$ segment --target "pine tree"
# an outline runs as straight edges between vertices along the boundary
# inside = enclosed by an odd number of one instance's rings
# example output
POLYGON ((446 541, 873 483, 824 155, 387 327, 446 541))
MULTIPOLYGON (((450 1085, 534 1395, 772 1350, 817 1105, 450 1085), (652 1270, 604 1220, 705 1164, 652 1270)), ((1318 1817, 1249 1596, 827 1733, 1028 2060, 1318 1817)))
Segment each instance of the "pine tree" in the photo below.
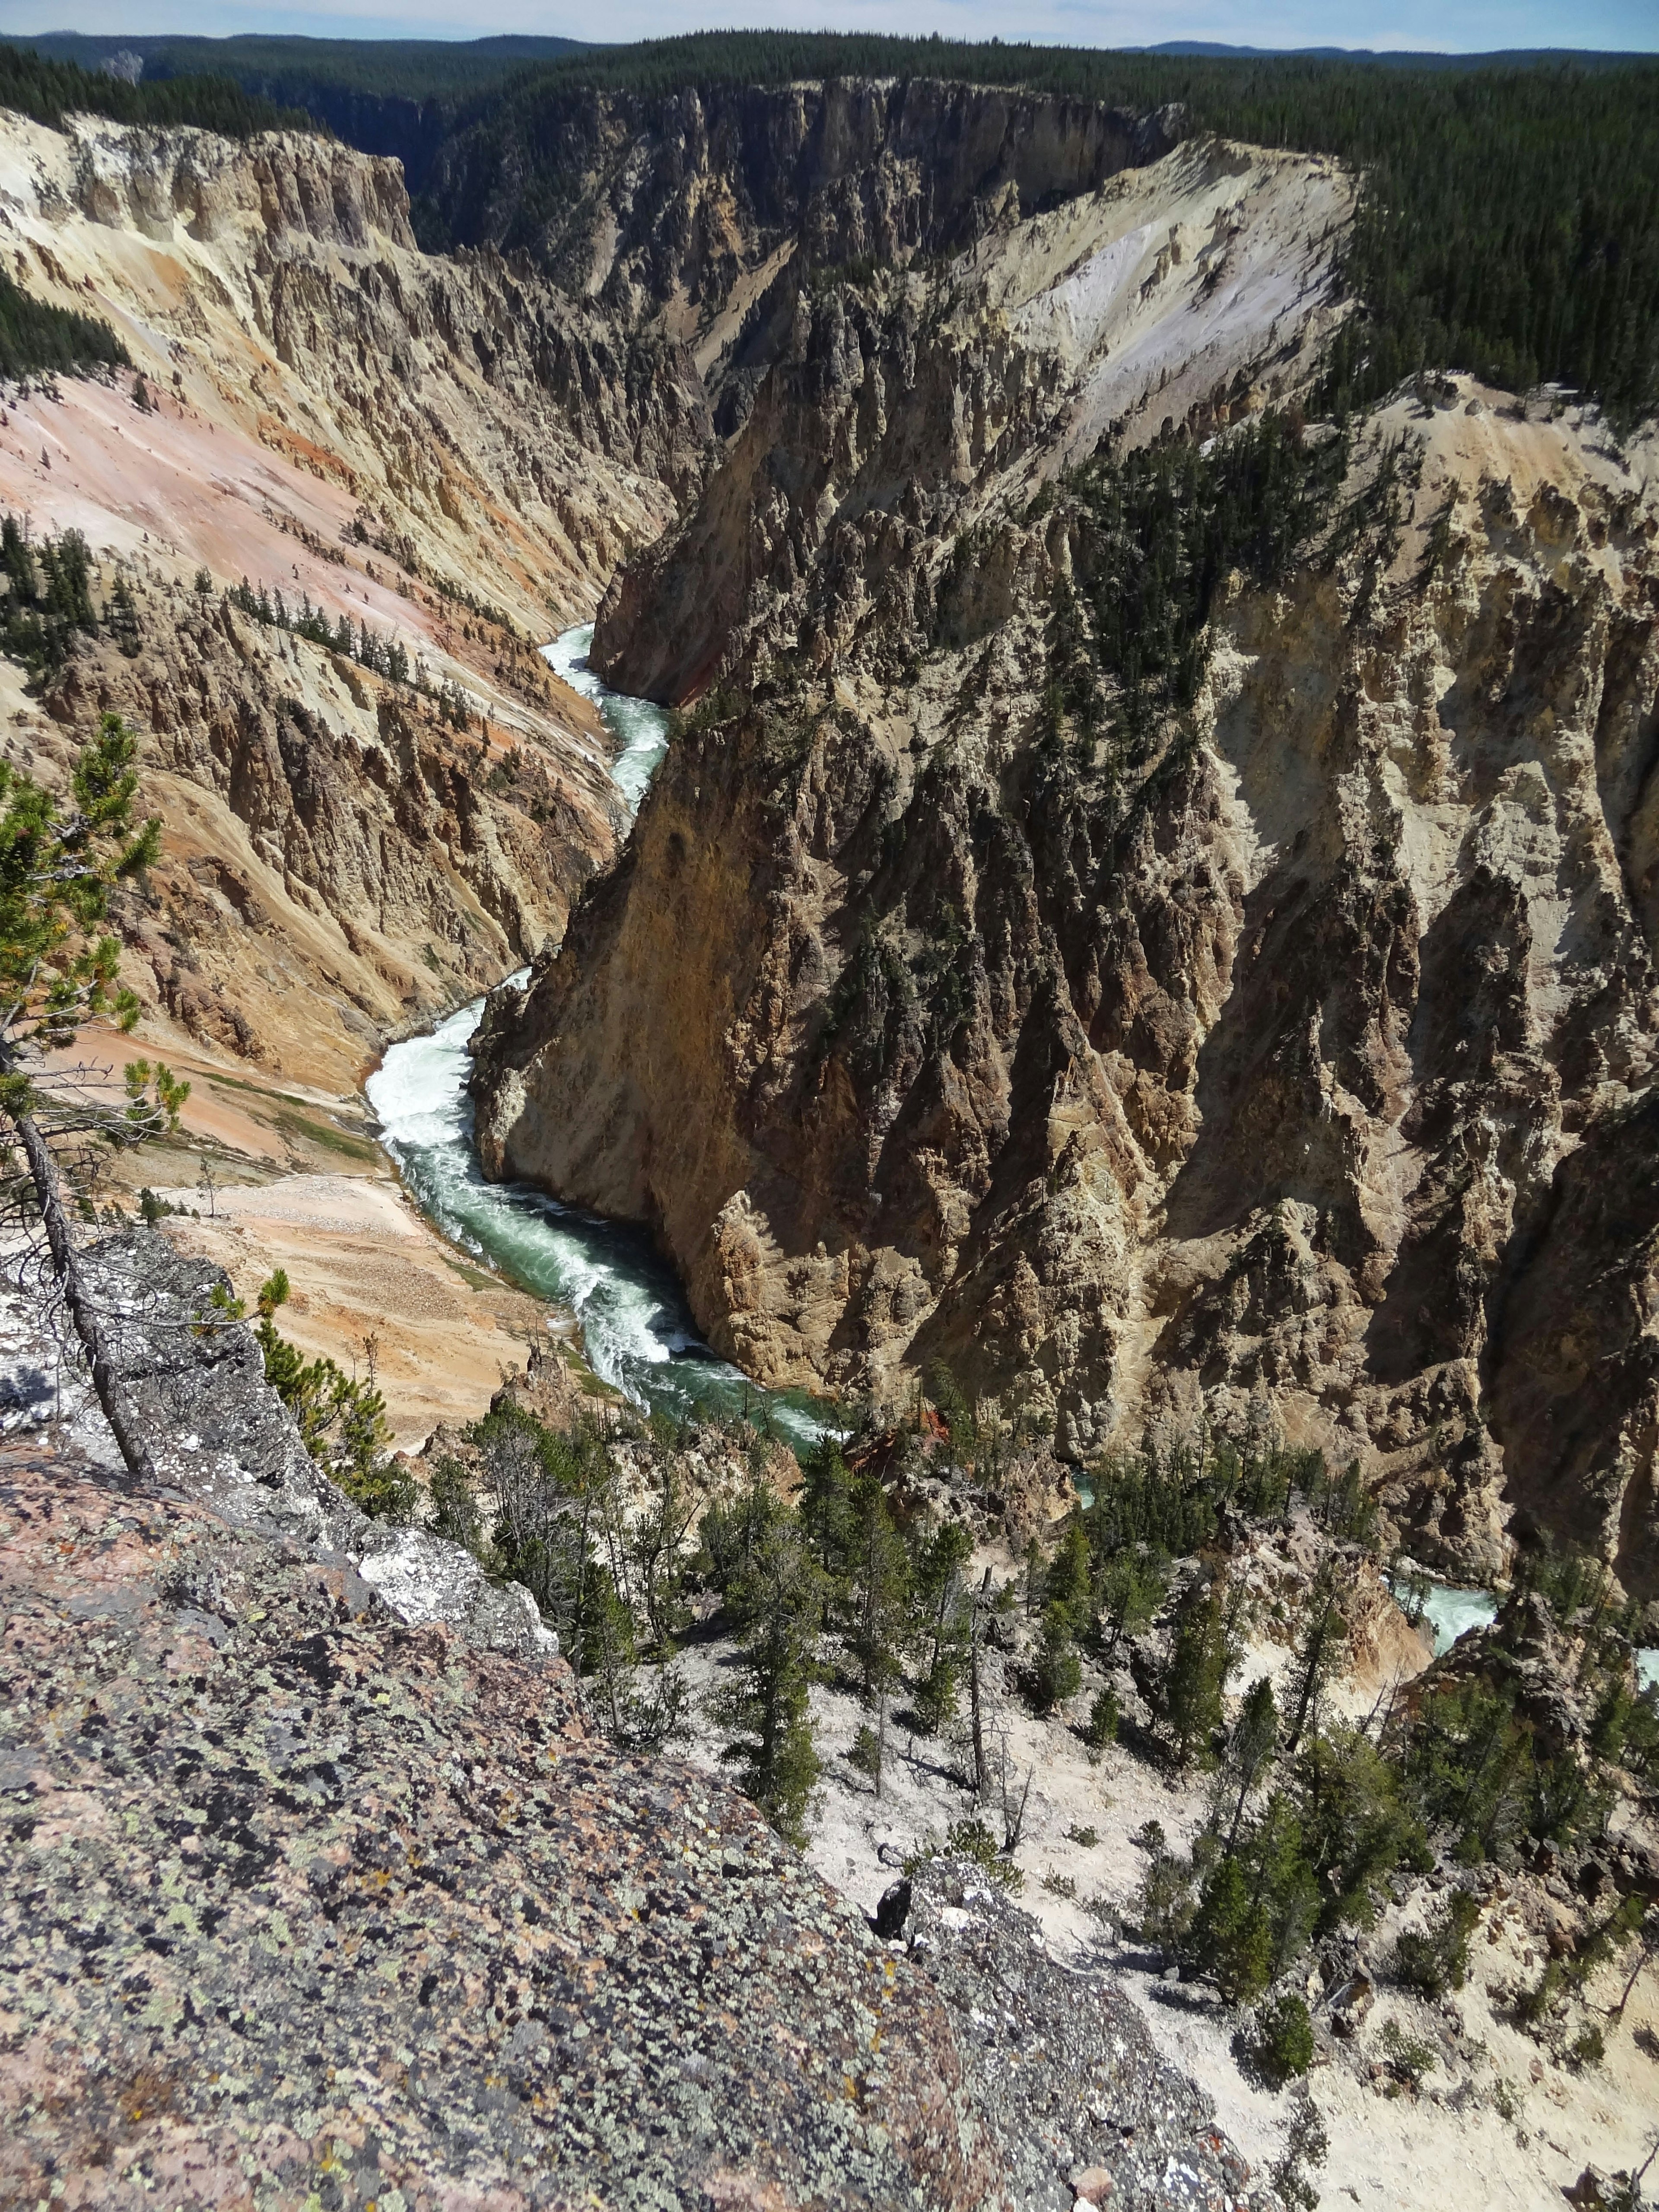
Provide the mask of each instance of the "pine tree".
POLYGON ((1136 1636, 1153 1621, 1167 1592, 1167 1575, 1158 1562, 1127 1547, 1117 1552, 1107 1563, 1100 1580, 1100 1618, 1106 1634, 1105 1651, 1109 1658, 1124 1636, 1136 1636))
POLYGON ((1273 1946, 1267 1916, 1260 1901, 1252 1897, 1245 1870, 1230 1852, 1220 1859, 1204 1885, 1192 1933, 1192 1948, 1201 1966, 1212 1975, 1224 2001, 1236 2004, 1248 2004, 1266 1988, 1271 1973, 1273 1946))
POLYGON ((152 1098, 148 1066, 142 1082, 128 1085, 128 1107, 64 1115, 43 1061, 47 1050, 72 1044, 84 1019, 108 1012, 129 1031, 139 1013, 133 994, 118 988, 118 945, 112 936, 99 933, 112 886, 152 864, 159 848, 159 820, 132 830, 137 739, 117 714, 105 714, 97 735, 82 748, 70 778, 73 812, 11 763, 0 762, 0 1127, 9 1127, 23 1161, 19 1176, 9 1140, 0 1152, 0 1170, 15 1204, 26 1194, 45 1235, 51 1267, 89 1364, 94 1389, 130 1472, 152 1480, 155 1470, 76 1250, 55 1144, 75 1129, 125 1142, 175 1127, 189 1086, 172 1084, 152 1098))
POLYGON ((1227 1851, 1232 1851, 1248 1796, 1273 1757, 1278 1741, 1279 1721, 1271 1682, 1265 1674, 1250 1686, 1228 1747, 1228 1765, 1239 1787, 1227 1840, 1227 1851))
POLYGON ((1290 1717, 1285 1744, 1285 1759, 1294 1758, 1321 1690, 1340 1669, 1347 1650, 1347 1628, 1340 1607, 1340 1571, 1334 1562, 1328 1561, 1321 1569, 1313 1586, 1287 1703, 1290 1717))
POLYGON ((810 1699, 824 1595, 823 1579, 792 1517, 770 1521, 734 1580, 732 1595, 744 1624, 737 1680, 710 1700, 714 1717, 734 1731, 720 1756, 738 1769, 743 1787, 784 1838, 804 1849, 809 1806, 821 1772, 811 1720, 810 1699))
POLYGON ((1210 1742, 1224 1717, 1223 1692, 1227 1660, 1224 1617, 1220 1594, 1214 1589, 1191 1596, 1179 1618, 1162 1692, 1164 1717, 1171 1735, 1177 1763, 1184 1766, 1194 1759, 1207 1765, 1213 1758, 1210 1742))
POLYGON ((855 1480, 848 1493, 848 1573, 845 1589, 846 1645, 858 1673, 861 1697, 877 1713, 874 1753, 871 1770, 878 1796, 881 1790, 887 1709, 890 1692, 901 1678, 909 1610, 909 1560, 879 1479, 872 1473, 855 1480))
POLYGON ((1044 1589, 1045 1607, 1060 1606, 1065 1616, 1070 1635, 1083 1635, 1092 1617, 1092 1559, 1086 1534, 1080 1522, 1074 1520, 1066 1530, 1047 1571, 1044 1589))
POLYGON ((934 1735, 948 1725, 954 1714, 971 1632, 971 1601, 963 1585, 963 1572, 972 1553, 971 1539, 962 1525, 949 1522, 916 1546, 911 1582, 915 1613, 914 1634, 921 1653, 922 1670, 915 1700, 916 1715, 925 1732, 934 1735))
POLYGON ((1052 1597, 1046 1605, 1033 1674, 1033 1685, 1037 1709, 1046 1712, 1075 1695, 1081 1686, 1081 1665, 1073 1641, 1071 1610, 1062 1600, 1052 1597))
POLYGON ((107 628, 125 658, 136 658, 142 649, 142 630, 137 607, 125 576, 118 574, 111 592, 106 612, 107 628))

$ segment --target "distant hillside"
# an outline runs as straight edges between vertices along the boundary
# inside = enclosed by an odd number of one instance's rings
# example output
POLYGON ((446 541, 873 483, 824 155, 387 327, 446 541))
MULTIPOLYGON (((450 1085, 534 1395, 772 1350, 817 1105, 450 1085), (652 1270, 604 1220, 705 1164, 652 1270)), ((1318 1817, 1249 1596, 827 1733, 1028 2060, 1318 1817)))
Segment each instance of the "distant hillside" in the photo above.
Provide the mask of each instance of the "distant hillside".
POLYGON ((34 44, 0 39, 0 108, 9 108, 55 127, 67 112, 98 113, 119 122, 195 125, 236 139, 273 128, 307 125, 312 118, 298 106, 285 106, 248 89, 226 75, 195 74, 171 82, 133 83, 70 60, 41 53, 34 44))
POLYGON ((271 87, 332 88, 417 100, 475 91, 514 71, 586 51, 581 42, 555 37, 501 36, 466 42, 432 40, 335 40, 247 34, 222 39, 176 35, 89 35, 64 31, 9 41, 30 46, 44 57, 95 71, 118 52, 137 53, 143 61, 145 80, 214 74, 231 78, 245 88, 276 97, 271 87))
POLYGON ((172 119, 205 120, 222 108, 228 130, 248 127, 231 97, 306 112, 353 145, 403 161, 423 240, 434 246, 536 245, 584 185, 569 149, 590 139, 600 100, 617 131, 642 146, 658 137, 657 106, 687 88, 765 86, 822 77, 926 78, 1024 88, 1144 112, 1179 106, 1188 125, 1266 146, 1330 153, 1364 171, 1368 180, 1344 274, 1370 312, 1334 365, 1329 397, 1338 408, 1370 400, 1420 368, 1464 368, 1510 388, 1552 380, 1591 393, 1627 422, 1659 406, 1659 59, 1613 55, 1291 55, 1206 50, 1112 52, 855 35, 715 32, 620 47, 527 37, 449 42, 52 37, 33 42, 45 54, 95 63, 125 47, 144 58, 145 78, 131 94, 101 78, 103 112, 154 112, 142 104, 175 99, 198 106, 172 119), (223 91, 185 94, 212 69, 223 91))
POLYGON ((1179 104, 1189 125, 1267 147, 1330 153, 1365 171, 1369 181, 1344 273, 1370 312, 1334 365, 1330 398, 1339 407, 1365 403, 1420 368, 1464 368, 1511 389, 1555 380, 1596 395, 1621 418, 1645 416, 1659 400, 1659 59, 1611 57, 1438 57, 1421 66, 1377 66, 1373 59, 1170 55, 765 32, 707 34, 574 54, 462 105, 447 130, 443 156, 429 168, 430 234, 459 245, 489 236, 524 244, 523 213, 544 222, 550 201, 573 188, 562 167, 574 94, 605 93, 628 103, 637 130, 651 135, 650 106, 688 86, 766 85, 824 76, 945 79, 1019 87, 1146 112, 1179 104))
MULTIPOLYGON (((32 49, 46 60, 88 73, 105 88, 112 82, 100 72, 117 54, 138 55, 144 66, 136 100, 123 107, 97 98, 82 102, 128 119, 208 120, 210 113, 234 114, 238 100, 260 118, 252 127, 267 127, 278 112, 289 120, 308 118, 360 149, 402 160, 412 190, 422 188, 434 154, 452 125, 456 106, 517 74, 585 51, 576 41, 557 38, 504 36, 464 43, 429 40, 336 40, 246 35, 224 39, 179 36, 89 35, 57 32, 9 44, 32 49), (211 80, 222 83, 235 100, 217 99, 204 112, 198 88, 211 80), (181 106, 176 117, 161 112, 174 101, 181 106)), ((233 120, 219 126, 244 136, 233 120)))

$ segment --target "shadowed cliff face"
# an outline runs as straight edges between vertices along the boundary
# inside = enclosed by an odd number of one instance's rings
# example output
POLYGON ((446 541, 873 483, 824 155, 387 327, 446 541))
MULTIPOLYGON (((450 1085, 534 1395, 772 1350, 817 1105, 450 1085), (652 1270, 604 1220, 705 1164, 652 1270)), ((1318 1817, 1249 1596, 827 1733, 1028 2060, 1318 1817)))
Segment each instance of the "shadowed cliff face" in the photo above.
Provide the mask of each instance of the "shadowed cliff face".
POLYGON ((1334 258, 1352 205, 1352 182, 1332 163, 1204 140, 1188 143, 1154 164, 1130 168, 1030 222, 1005 221, 941 270, 883 270, 860 283, 817 281, 799 269, 779 276, 769 367, 749 414, 691 512, 617 574, 599 611, 592 657, 618 688, 677 703, 727 672, 753 674, 781 653, 828 672, 853 645, 902 679, 923 636, 960 647, 1008 617, 1013 580, 968 532, 997 526, 1104 436, 1131 448, 1176 428, 1200 440, 1299 386, 1319 346, 1347 312, 1335 286, 1334 258))
POLYGON ((492 102, 477 124, 446 142, 424 185, 453 241, 526 250, 574 296, 596 299, 635 322, 660 318, 671 336, 691 347, 729 432, 741 420, 759 376, 787 338, 794 287, 790 261, 813 267, 957 253, 994 228, 1097 187, 1119 171, 1163 155, 1181 130, 1179 115, 1142 116, 1091 102, 918 79, 901 83, 841 81, 773 87, 685 88, 662 96, 533 88, 492 102), (526 171, 539 179, 533 203, 522 191, 526 171), (558 149, 558 172, 546 177, 548 148, 558 149))
POLYGON ((1646 1231, 1613 1194, 1653 1054, 1651 769, 1659 690, 1654 500, 1589 422, 1540 421, 1464 381, 1378 414, 1271 588, 1238 568, 1216 578, 1209 653, 1188 708, 1146 721, 1080 720, 1067 656, 1112 613, 1089 580, 1104 556, 1069 485, 1035 496, 1086 424, 1117 425, 1121 446, 1225 428, 1293 385, 1327 311, 1316 283, 1287 325, 1261 290, 1279 258, 1248 251, 1337 186, 1314 166, 1183 147, 1163 169, 1181 219, 1139 220, 1152 171, 1013 231, 939 280, 877 283, 814 304, 695 511, 613 587, 597 641, 615 674, 676 698, 723 686, 684 722, 621 864, 578 908, 564 951, 493 1012, 480 1060, 481 1131, 489 1163, 659 1229, 714 1344, 764 1377, 898 1395, 927 1362, 1056 1413, 1062 1449, 1085 1455, 1160 1425, 1271 1419, 1366 1471, 1413 1549, 1469 1572, 1500 1565, 1507 1498, 1553 1527, 1595 1534, 1635 1588, 1653 1588, 1646 1231), (1544 1444, 1511 1358, 1601 1280, 1595 1345, 1571 1431, 1544 1444), (1606 1190, 1600 1228, 1572 1231, 1574 1175, 1606 1190))

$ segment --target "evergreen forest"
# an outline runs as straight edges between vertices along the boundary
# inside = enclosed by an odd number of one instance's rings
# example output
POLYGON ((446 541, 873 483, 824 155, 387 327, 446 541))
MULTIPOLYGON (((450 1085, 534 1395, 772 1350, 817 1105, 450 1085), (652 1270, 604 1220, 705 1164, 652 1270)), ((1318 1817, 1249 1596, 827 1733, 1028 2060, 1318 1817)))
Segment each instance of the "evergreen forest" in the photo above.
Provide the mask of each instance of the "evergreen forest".
POLYGON ((124 344, 107 322, 34 299, 0 270, 0 380, 19 380, 35 374, 82 373, 127 364, 130 359, 124 344))
POLYGON ((1112 52, 838 33, 709 33, 613 48, 507 38, 451 46, 428 42, 137 39, 146 72, 136 87, 85 68, 109 42, 61 37, 34 49, 0 41, 0 102, 52 124, 78 108, 129 122, 192 123, 238 136, 308 117, 367 149, 404 159, 424 237, 437 245, 532 245, 551 206, 577 185, 563 171, 562 119, 573 100, 598 90, 650 107, 678 94, 857 76, 947 78, 1098 101, 1140 112, 1179 107, 1186 127, 1273 147, 1332 154, 1363 170, 1366 182, 1345 275, 1368 312, 1334 356, 1328 396, 1337 406, 1364 404, 1421 368, 1466 369, 1507 389, 1555 381, 1597 398, 1620 423, 1641 418, 1659 404, 1659 63, 1639 56, 1332 57, 1112 52), (480 192, 478 179, 494 174, 503 188, 480 192))

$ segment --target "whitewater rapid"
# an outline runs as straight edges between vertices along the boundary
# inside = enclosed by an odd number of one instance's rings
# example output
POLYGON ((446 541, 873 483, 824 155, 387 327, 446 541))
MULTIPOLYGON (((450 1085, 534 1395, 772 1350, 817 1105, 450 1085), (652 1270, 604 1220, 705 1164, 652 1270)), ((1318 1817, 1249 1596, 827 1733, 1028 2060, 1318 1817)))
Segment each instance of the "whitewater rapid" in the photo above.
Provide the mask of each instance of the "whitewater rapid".
POLYGON ((542 649, 543 656, 571 689, 596 703, 621 749, 611 765, 611 774, 623 795, 630 817, 636 813, 650 780, 667 748, 668 718, 665 710, 652 702, 610 690, 588 665, 587 654, 595 627, 591 623, 574 628, 542 649))
MULTIPOLYGON (((1422 1600, 1422 1618, 1431 1632, 1437 1657, 1443 1656, 1461 1637, 1492 1624, 1499 1610, 1497 1596, 1489 1589, 1431 1584, 1422 1600)), ((1659 1686, 1659 1648, 1638 1648, 1632 1654, 1638 1690, 1659 1686)), ((1406 1595, 1403 1584, 1396 1588, 1396 1595, 1406 1595)))
MULTIPOLYGON (((365 1087, 386 1149, 421 1212, 454 1244, 490 1262, 530 1293, 568 1310, 580 1324, 586 1358, 597 1375, 641 1406, 681 1417, 695 1408, 769 1414, 773 1425, 791 1443, 807 1444, 824 1432, 821 1410, 802 1394, 768 1392, 711 1352, 698 1335, 679 1285, 643 1233, 569 1207, 526 1183, 492 1183, 483 1177, 474 1146, 469 1045, 483 1014, 482 998, 462 1008, 430 1032, 392 1045, 365 1087)), ((562 679, 597 703, 621 746, 611 769, 632 815, 666 748, 668 716, 653 703, 611 693, 586 665, 592 625, 582 625, 543 649, 562 679)))

